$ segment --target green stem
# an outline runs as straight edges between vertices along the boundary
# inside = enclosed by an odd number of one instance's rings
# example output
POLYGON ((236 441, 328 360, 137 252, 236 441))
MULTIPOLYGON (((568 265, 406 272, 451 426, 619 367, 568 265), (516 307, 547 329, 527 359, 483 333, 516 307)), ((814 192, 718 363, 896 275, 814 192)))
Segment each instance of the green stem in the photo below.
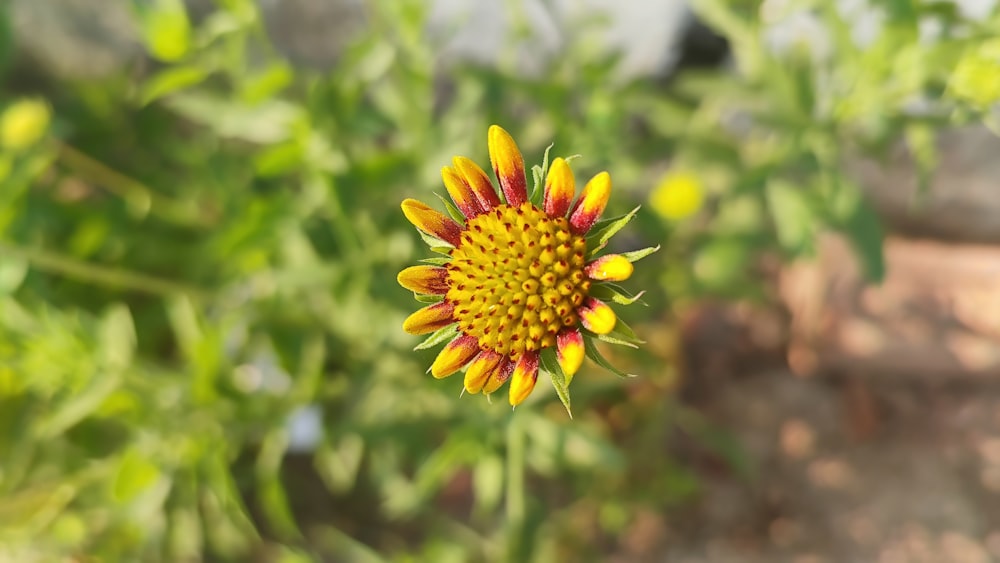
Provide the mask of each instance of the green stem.
POLYGON ((128 205, 131 211, 140 217, 150 213, 156 214, 163 219, 186 226, 199 225, 205 222, 198 212, 196 208, 171 200, 157 193, 141 182, 121 173, 68 145, 61 143, 57 144, 59 161, 80 176, 100 186, 105 190, 123 199, 128 205))
POLYGON ((525 457, 525 435, 521 427, 520 418, 515 414, 511 417, 507 430, 507 463, 506 514, 507 560, 513 562, 520 561, 523 549, 523 541, 525 529, 525 483, 524 479, 525 457))
POLYGON ((82 281, 98 284, 118 289, 122 289, 162 296, 169 295, 186 294, 195 299, 203 299, 206 292, 179 283, 117 268, 110 268, 71 258, 55 253, 39 249, 27 248, 0 243, 0 257, 15 257, 28 261, 34 268, 54 274, 62 275, 82 281))

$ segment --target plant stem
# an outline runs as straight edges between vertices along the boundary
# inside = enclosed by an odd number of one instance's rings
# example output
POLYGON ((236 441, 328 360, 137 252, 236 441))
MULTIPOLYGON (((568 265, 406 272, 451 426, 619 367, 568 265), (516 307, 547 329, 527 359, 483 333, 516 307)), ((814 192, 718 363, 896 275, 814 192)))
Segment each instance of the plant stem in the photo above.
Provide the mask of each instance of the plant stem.
POLYGON ((506 518, 507 560, 511 562, 520 561, 524 546, 523 542, 525 529, 525 485, 524 481, 525 457, 525 437, 519 417, 514 413, 511 418, 507 430, 507 457, 506 518))
POLYGON ((29 262, 33 267, 50 273, 62 275, 84 281, 119 289, 123 289, 163 296, 181 294, 186 294, 195 299, 202 299, 205 295, 204 291, 179 283, 118 268, 111 268, 97 265, 40 249, 26 248, 8 244, 0 243, 0 256, 20 258, 29 262))
POLYGON ((131 212, 140 217, 144 217, 148 213, 152 213, 168 221, 187 226, 197 226, 205 222, 195 208, 167 198, 157 193, 141 182, 123 174, 67 144, 57 143, 58 158, 61 163, 82 177, 98 185, 107 191, 122 198, 127 204, 131 212))

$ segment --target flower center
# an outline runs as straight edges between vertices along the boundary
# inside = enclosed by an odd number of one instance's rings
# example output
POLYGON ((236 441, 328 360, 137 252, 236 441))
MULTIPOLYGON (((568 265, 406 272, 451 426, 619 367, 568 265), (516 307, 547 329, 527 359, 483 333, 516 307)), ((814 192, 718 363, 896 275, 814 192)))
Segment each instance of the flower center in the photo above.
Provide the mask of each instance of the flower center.
POLYGON ((448 266, 449 289, 445 298, 455 305, 454 317, 463 333, 478 339, 479 347, 517 359, 522 353, 556 345, 556 335, 563 326, 574 326, 577 322, 576 308, 582 304, 591 284, 584 273, 586 240, 572 233, 568 222, 564 217, 552 218, 528 202, 518 207, 500 205, 492 211, 470 219, 448 266))

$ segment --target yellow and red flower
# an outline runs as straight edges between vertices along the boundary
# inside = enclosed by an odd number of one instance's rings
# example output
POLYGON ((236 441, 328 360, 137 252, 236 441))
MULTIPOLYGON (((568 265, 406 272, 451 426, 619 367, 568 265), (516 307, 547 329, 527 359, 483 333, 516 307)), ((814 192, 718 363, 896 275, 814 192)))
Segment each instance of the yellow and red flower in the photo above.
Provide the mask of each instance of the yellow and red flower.
MULTIPOLYGON (((509 400, 514 407, 531 394, 541 369, 561 373, 556 388, 568 409, 566 387, 587 354, 608 367, 586 340, 593 337, 630 345, 635 339, 630 330, 614 332, 621 326, 613 309, 598 296, 605 296, 625 305, 637 299, 624 297, 617 289, 600 286, 627 279, 633 271, 632 262, 656 249, 594 257, 608 239, 633 217, 635 212, 594 229, 608 202, 611 190, 610 174, 601 172, 588 181, 576 201, 575 179, 567 161, 557 157, 548 168, 543 189, 529 196, 523 157, 511 136, 496 124, 488 132, 489 157, 500 187, 499 194, 485 172, 469 158, 457 157, 441 171, 444 184, 455 206, 446 215, 413 198, 402 201, 403 215, 421 231, 433 249, 448 257, 427 260, 428 264, 406 268, 397 276, 400 284, 431 304, 407 317, 402 328, 412 334, 435 333, 423 346, 448 341, 429 370, 438 379, 465 369, 465 388, 467 392, 491 394, 510 379, 509 400), (554 365, 543 366, 546 356, 554 350, 554 365)), ((536 166, 536 184, 545 172, 536 166)))

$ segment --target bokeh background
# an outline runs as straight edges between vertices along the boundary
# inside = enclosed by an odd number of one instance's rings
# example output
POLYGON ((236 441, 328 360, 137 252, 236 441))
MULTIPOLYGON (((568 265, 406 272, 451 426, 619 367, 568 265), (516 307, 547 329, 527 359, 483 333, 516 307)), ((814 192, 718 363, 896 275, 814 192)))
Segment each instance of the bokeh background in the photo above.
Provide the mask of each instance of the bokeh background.
POLYGON ((995 1, 838 0, 549 1, 395 0, 9 0, 0 11, 0 561, 397 561, 974 562, 1000 560, 1000 209, 1000 18, 995 1), (406 196, 434 202, 441 167, 460 154, 486 165, 486 129, 495 122, 515 135, 530 167, 552 142, 552 155, 574 155, 578 178, 607 169, 616 183, 609 214, 644 208, 617 242, 621 249, 660 244, 627 284, 646 302, 621 312, 647 343, 640 350, 606 350, 631 379, 587 365, 573 381, 573 420, 544 381, 517 412, 424 374, 434 352, 415 352, 400 323, 417 306, 394 275, 427 253, 397 205, 406 196))

